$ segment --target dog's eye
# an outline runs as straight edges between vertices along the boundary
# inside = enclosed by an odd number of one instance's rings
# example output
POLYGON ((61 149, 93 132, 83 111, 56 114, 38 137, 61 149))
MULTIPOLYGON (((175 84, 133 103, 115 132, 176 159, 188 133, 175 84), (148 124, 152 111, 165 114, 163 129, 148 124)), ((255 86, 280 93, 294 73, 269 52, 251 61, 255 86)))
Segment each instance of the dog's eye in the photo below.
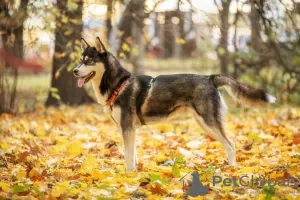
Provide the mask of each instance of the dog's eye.
POLYGON ((88 64, 93 64, 94 62, 92 58, 86 57, 86 59, 82 59, 81 57, 80 62, 81 62, 87 65, 88 64))
POLYGON ((94 63, 93 59, 89 58, 86 62, 86 63, 91 64, 92 64, 94 63))
POLYGON ((88 58, 83 62, 87 65, 93 65, 95 62, 92 58, 88 58))

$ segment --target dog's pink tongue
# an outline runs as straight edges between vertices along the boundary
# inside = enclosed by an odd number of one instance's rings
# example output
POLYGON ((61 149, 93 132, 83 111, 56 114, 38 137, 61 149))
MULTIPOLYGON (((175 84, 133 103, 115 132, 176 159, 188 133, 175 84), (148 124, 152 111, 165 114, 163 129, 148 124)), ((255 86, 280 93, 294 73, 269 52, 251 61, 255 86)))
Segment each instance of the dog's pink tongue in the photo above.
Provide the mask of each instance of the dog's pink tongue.
POLYGON ((85 79, 83 78, 79 78, 78 81, 78 86, 79 88, 83 87, 85 79))

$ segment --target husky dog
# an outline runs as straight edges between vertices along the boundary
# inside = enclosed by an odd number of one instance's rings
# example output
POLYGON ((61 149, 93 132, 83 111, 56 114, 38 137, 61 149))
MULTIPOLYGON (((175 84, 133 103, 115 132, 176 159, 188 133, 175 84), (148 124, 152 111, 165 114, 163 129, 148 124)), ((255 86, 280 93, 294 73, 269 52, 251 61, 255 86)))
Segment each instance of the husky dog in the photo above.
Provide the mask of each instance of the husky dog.
POLYGON ((231 96, 238 100, 249 103, 262 103, 260 102, 274 103, 276 98, 266 93, 262 90, 248 86, 226 76, 218 75, 205 76, 193 74, 185 74, 163 75, 154 78, 146 75, 139 76, 135 76, 122 67, 119 61, 110 53, 106 49, 101 40, 97 36, 95 47, 90 46, 83 38, 81 39, 82 55, 80 63, 74 68, 73 73, 78 78, 78 87, 82 87, 86 82, 91 82, 96 97, 99 104, 105 105, 104 111, 111 116, 117 125, 121 128, 124 146, 124 151, 127 171, 134 171, 137 167, 137 161, 135 137, 135 129, 141 125, 165 119, 171 114, 181 108, 188 108, 194 115, 196 120, 206 133, 222 144, 227 152, 230 165, 236 166, 236 152, 234 142, 227 135, 223 127, 223 120, 226 109, 226 105, 217 88, 225 86, 231 96))

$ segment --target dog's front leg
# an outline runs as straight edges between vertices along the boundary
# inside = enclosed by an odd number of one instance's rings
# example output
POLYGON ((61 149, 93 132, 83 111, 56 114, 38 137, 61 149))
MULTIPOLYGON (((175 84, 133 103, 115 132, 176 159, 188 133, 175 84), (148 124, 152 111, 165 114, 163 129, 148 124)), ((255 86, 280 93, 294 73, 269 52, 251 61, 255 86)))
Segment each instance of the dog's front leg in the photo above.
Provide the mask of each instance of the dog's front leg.
POLYGON ((133 128, 128 129, 128 127, 123 129, 122 130, 122 134, 124 146, 124 151, 126 166, 126 171, 129 172, 135 171, 137 166, 136 150, 135 135, 135 129, 133 128))

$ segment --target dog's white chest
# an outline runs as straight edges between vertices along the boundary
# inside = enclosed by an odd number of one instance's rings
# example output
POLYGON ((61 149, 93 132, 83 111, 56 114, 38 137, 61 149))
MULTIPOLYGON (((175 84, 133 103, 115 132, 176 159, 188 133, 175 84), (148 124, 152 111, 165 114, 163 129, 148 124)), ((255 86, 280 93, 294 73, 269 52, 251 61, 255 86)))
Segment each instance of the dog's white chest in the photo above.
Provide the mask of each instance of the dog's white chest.
POLYGON ((105 105, 106 101, 106 95, 102 95, 100 92, 99 84, 95 81, 92 81, 92 85, 96 98, 98 103, 102 105, 105 105))
POLYGON ((120 125, 121 119, 121 108, 118 106, 114 107, 113 108, 113 109, 111 113, 111 116, 115 122, 119 125, 120 125))
POLYGON ((105 105, 103 108, 103 112, 109 116, 110 116, 113 121, 118 125, 120 126, 121 118, 121 108, 118 106, 112 108, 114 109, 111 109, 109 105, 105 105))

